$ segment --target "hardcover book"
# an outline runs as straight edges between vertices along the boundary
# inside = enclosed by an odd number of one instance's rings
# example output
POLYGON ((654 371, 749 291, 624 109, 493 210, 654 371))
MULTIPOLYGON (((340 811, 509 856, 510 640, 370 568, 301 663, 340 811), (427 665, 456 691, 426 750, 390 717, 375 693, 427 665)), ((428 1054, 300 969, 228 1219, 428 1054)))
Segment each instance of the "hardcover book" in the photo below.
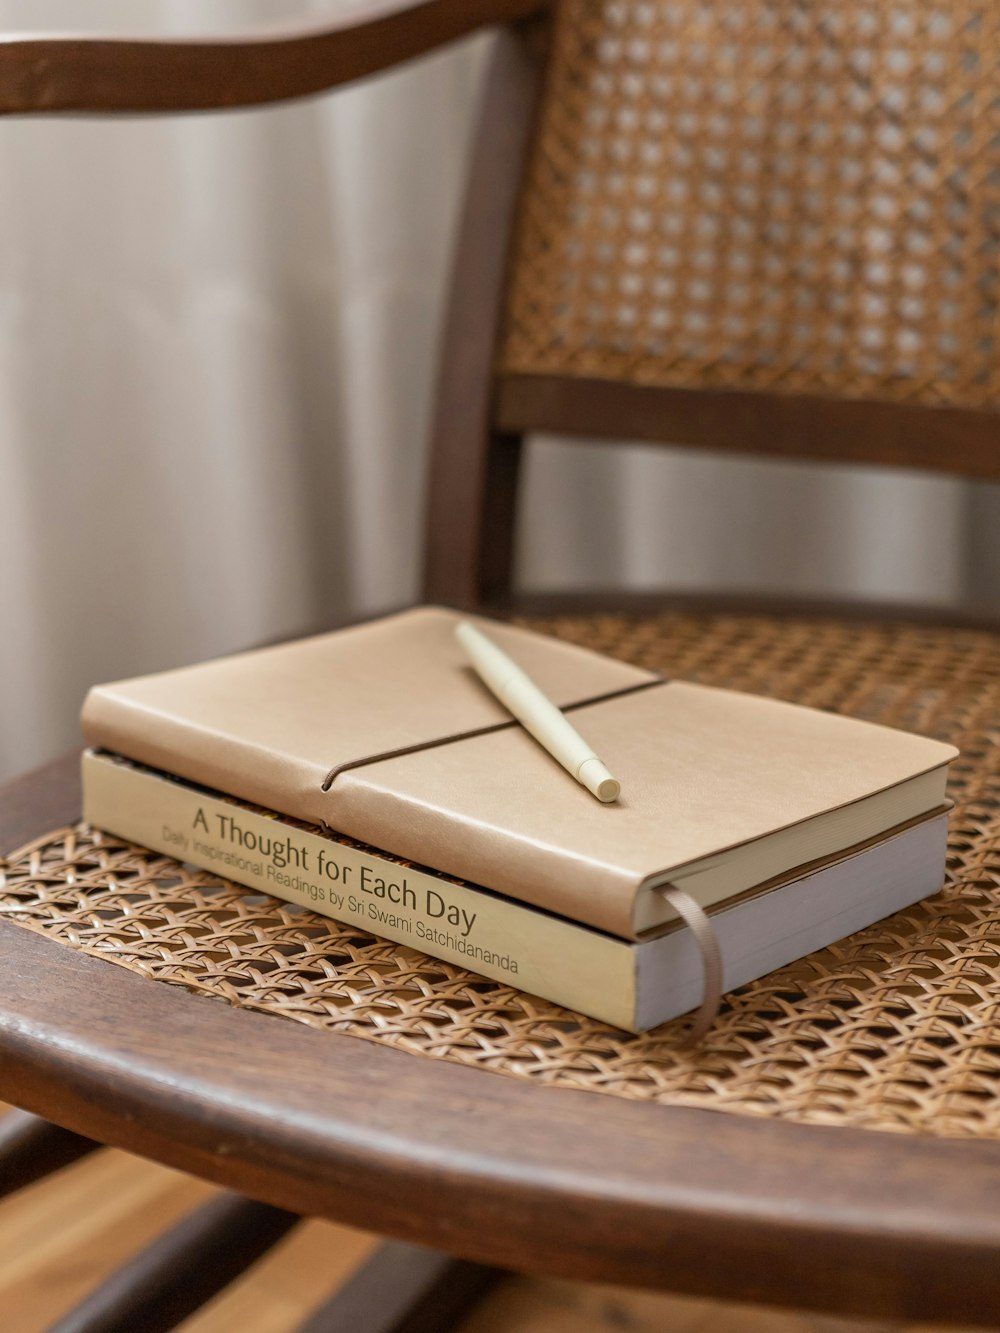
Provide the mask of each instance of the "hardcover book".
MULTIPOLYGON (((349 838, 288 818, 107 753, 88 751, 83 759, 84 815, 92 825, 243 884, 428 953, 627 1030, 643 1031, 697 1006, 702 996, 702 968, 693 936, 677 922, 661 926, 636 942, 620 938, 389 855, 349 838)), ((828 944, 935 891, 940 885, 947 826, 946 814, 938 813, 719 904, 710 917, 724 956, 727 988, 731 989, 828 944)))

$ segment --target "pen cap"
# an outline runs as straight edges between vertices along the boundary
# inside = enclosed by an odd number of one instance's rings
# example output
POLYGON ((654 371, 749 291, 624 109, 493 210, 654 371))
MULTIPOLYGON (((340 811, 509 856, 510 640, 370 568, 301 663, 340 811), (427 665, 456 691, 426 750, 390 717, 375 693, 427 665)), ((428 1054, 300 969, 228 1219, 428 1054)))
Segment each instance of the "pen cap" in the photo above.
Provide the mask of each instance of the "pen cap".
POLYGON ((455 635, 481 677, 495 693, 499 694, 514 676, 528 679, 520 669, 490 640, 471 624, 463 621, 454 628, 455 635))

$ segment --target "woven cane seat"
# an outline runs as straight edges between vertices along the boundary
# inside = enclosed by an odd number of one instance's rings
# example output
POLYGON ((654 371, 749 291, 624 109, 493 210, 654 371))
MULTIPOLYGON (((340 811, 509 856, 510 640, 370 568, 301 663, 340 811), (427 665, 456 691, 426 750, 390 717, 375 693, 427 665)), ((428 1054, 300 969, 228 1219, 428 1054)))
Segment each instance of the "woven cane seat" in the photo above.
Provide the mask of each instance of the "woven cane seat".
POLYGON ((845 0, 818 6, 757 0, 566 0, 558 8, 550 67, 514 248, 507 327, 499 361, 502 373, 590 377, 674 388, 759 390, 971 407, 996 404, 1000 382, 997 348, 1000 145, 1000 15, 988 0, 935 3, 924 0, 845 0))
POLYGON ((424 1059, 451 1061, 542 1083, 621 1097, 795 1121, 947 1136, 994 1138, 1000 1131, 1000 633, 806 619, 666 612, 650 616, 614 614, 530 619, 531 626, 675 676, 771 695, 949 739, 963 751, 953 768, 949 877, 942 893, 730 995, 713 1031, 696 1051, 682 1047, 683 1019, 641 1036, 627 1035, 400 945, 392 944, 78 825, 53 831, 8 858, 0 885, 0 917, 76 949, 218 1002, 397 1047, 424 1059))

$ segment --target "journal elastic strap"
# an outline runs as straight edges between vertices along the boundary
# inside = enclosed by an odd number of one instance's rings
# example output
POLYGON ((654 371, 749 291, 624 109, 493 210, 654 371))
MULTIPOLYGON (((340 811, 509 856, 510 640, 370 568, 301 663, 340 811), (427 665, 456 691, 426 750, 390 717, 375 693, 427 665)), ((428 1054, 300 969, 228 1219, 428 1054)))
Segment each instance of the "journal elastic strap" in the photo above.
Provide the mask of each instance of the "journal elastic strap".
MULTIPOLYGON (((321 790, 327 792, 341 773, 367 765, 438 747, 520 726, 515 717, 504 721, 366 756, 338 764, 328 772, 321 785, 321 790)), ((665 684, 667 679, 661 677, 570 703, 561 707, 561 712, 568 712, 665 684)))

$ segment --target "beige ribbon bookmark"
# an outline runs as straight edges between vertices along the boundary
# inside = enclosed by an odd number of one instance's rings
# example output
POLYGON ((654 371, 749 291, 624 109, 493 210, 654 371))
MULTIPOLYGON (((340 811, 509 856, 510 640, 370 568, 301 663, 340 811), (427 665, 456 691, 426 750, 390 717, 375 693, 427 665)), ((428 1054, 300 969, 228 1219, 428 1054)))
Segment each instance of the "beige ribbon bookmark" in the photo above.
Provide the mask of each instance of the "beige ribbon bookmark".
POLYGON ((723 994, 723 962, 717 935, 705 911, 687 892, 670 885, 660 885, 655 889, 674 909, 693 934, 701 957, 703 972, 703 999, 683 1044, 692 1046, 705 1036, 718 1014, 723 994))

